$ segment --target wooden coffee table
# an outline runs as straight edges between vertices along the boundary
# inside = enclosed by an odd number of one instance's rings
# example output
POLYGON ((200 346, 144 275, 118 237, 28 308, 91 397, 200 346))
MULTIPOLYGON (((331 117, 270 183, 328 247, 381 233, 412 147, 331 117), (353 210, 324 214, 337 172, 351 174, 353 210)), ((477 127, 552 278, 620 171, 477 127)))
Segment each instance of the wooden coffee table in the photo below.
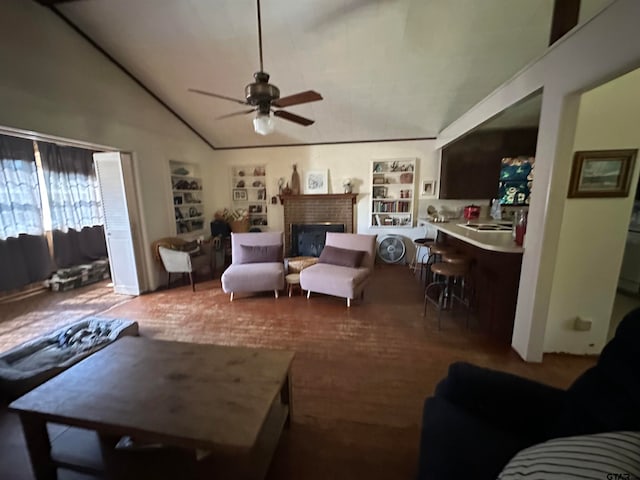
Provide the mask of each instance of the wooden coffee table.
MULTIPOLYGON (((289 424, 292 411, 290 370, 294 352, 151 340, 139 337, 127 337, 113 343, 11 403, 9 408, 19 414, 36 479, 56 479, 59 465, 51 454, 51 446, 46 424, 50 422, 89 429, 110 436, 130 435, 138 441, 151 442, 193 450, 211 451, 222 466, 225 458, 241 459, 239 463, 255 465, 255 477, 264 476, 284 426, 289 424)), ((74 468, 65 463, 64 468, 74 468)))

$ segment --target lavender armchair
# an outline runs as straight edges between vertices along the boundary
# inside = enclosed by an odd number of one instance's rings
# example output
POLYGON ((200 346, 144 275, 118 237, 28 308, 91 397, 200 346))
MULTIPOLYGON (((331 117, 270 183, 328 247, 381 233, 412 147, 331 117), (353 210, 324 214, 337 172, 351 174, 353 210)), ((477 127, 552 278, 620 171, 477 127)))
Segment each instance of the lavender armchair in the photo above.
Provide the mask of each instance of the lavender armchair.
POLYGON ((278 298, 278 291, 284 288, 283 239, 283 232, 261 232, 257 233, 231 233, 232 255, 232 263, 224 272, 221 278, 223 291, 230 294, 230 301, 233 301, 235 292, 255 292, 273 290, 276 298, 278 298))
POLYGON ((376 235, 370 235, 327 232, 325 246, 365 252, 358 267, 351 267, 326 263, 318 263, 302 270, 300 274, 300 284, 302 289, 308 291, 307 298, 314 292, 346 298, 347 307, 351 307, 351 300, 358 296, 362 296, 373 270, 375 259, 376 235))

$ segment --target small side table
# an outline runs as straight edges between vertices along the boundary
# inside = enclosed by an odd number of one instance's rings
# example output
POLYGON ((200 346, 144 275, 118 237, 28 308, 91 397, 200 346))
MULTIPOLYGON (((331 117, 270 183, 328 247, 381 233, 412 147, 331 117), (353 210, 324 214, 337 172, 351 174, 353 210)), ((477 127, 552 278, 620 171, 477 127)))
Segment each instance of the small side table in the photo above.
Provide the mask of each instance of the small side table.
POLYGON ((302 290, 300 286, 300 275, 301 274, 297 273, 286 274, 285 279, 287 284, 288 292, 288 296, 292 298, 292 293, 295 286, 297 285, 300 290, 300 294, 302 295, 303 294, 302 290))

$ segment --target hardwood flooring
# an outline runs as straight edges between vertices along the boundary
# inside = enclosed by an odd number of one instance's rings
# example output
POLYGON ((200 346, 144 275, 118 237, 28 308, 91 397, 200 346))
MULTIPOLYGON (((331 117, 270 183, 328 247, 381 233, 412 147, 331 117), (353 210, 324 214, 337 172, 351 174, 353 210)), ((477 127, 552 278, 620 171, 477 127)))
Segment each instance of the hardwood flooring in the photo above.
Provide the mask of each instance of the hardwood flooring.
MULTIPOLYGON (((362 301, 355 301, 348 310, 343 299, 312 294, 310 301, 301 296, 274 298, 272 293, 253 295, 238 295, 232 304, 221 289, 219 280, 197 283, 195 294, 187 285, 141 296, 110 308, 104 315, 129 318, 139 322, 141 334, 153 338, 228 345, 261 346, 294 350, 293 379, 294 418, 292 428, 284 434, 268 475, 267 479, 409 479, 415 477, 422 403, 445 374, 450 363, 462 360, 484 366, 508 371, 560 387, 566 387, 583 371, 594 364, 595 358, 547 354, 543 364, 527 364, 508 346, 496 344, 479 332, 466 329, 464 314, 454 318, 444 315, 440 332, 432 309, 426 318, 422 317, 422 286, 406 267, 379 265, 362 301)), ((4 458, 10 461, 11 477, 0 470, 0 478, 32 478, 16 420, 6 413, 0 415, 0 466, 4 458)), ((48 324, 22 330, 23 335, 35 336, 51 329, 52 325, 48 324)), ((56 320, 67 323, 60 313, 56 320)))

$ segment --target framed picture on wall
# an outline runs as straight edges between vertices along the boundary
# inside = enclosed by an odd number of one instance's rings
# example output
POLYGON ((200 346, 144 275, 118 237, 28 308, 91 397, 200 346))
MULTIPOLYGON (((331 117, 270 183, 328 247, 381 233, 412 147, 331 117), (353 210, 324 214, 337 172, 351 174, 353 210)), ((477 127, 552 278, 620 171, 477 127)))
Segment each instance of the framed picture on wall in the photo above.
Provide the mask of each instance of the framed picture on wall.
POLYGON ((426 197, 435 197, 436 195, 436 180, 422 180, 421 196, 426 197))
POLYGON ((577 151, 574 156, 568 194, 568 198, 619 197, 624 197, 628 196, 631 178, 637 153, 637 149, 621 150, 577 151))
POLYGON ((309 194, 328 194, 328 170, 314 170, 306 172, 305 177, 305 182, 304 193, 309 194))

